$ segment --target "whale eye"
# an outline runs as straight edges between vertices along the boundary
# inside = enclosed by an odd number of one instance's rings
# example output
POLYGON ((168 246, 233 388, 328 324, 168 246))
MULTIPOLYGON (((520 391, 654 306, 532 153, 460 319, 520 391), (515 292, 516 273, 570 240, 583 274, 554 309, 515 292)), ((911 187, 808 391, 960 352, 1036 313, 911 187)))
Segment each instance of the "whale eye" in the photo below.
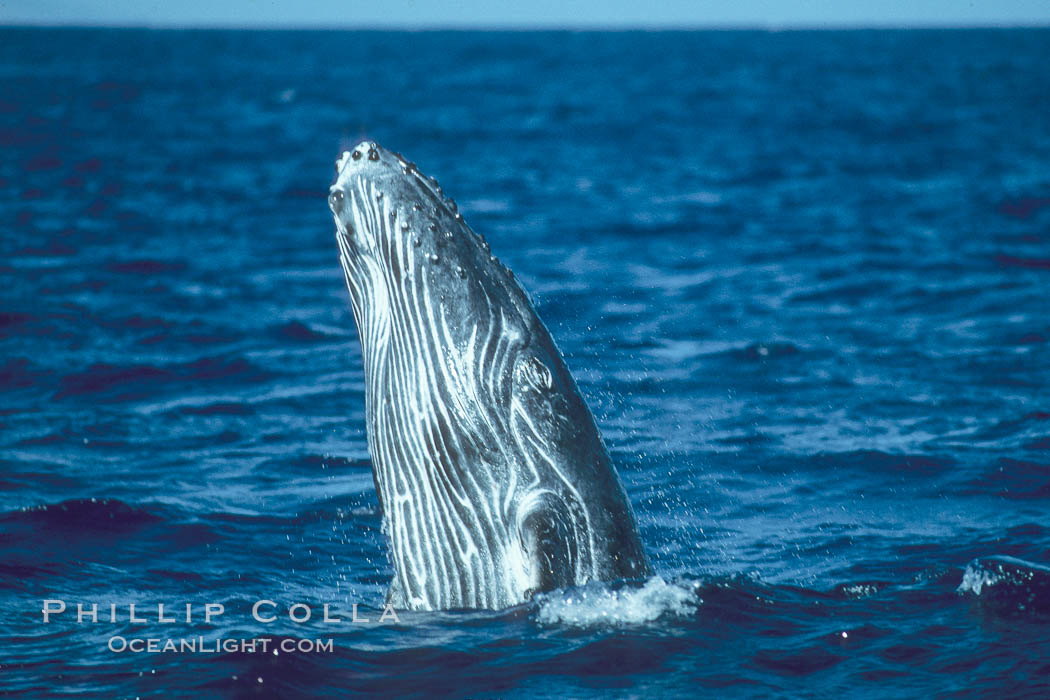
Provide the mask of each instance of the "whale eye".
POLYGON ((543 391, 548 390, 552 387, 553 379, 549 368, 540 360, 534 356, 532 356, 517 364, 515 368, 515 374, 517 378, 523 385, 528 387, 535 391, 543 391))

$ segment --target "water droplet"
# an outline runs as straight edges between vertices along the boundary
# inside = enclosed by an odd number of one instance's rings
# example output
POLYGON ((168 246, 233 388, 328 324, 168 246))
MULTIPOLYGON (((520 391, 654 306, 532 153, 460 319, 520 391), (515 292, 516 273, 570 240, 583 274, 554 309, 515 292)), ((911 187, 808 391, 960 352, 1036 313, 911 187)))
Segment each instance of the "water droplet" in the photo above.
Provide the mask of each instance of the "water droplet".
POLYGON ((458 212, 458 207, 455 201, 449 198, 448 202, 448 206, 449 208, 454 214, 458 212))
POLYGON ((456 270, 456 274, 462 279, 466 279, 466 272, 461 266, 457 266, 456 270))
POLYGON ((480 237, 480 244, 482 248, 485 252, 489 252, 490 250, 490 246, 486 239, 484 237, 480 237))
POLYGON ((413 244, 416 248, 421 246, 421 240, 418 236, 413 239, 413 244))
POLYGON ((391 223, 395 221, 397 217, 396 215, 396 211, 391 210, 389 216, 391 223))
POLYGON ((359 160, 362 156, 361 152, 357 150, 356 150, 352 152, 351 156, 354 161, 359 160))
POLYGON ((422 209, 421 205, 417 203, 414 203, 413 206, 413 210, 417 211, 421 211, 422 209))
POLYGON ((431 232, 435 232, 437 229, 437 225, 434 223, 430 223, 428 227, 428 228, 431 232))
POLYGON ((376 196, 377 201, 383 199, 383 194, 382 192, 378 192, 376 196))
POLYGON ((452 231, 446 231, 445 234, 445 238, 449 239, 453 239, 454 235, 452 231))
POLYGON ((440 261, 440 257, 435 253, 431 253, 429 256, 430 261, 433 263, 437 263, 440 261))
POLYGON ((402 232, 408 232, 409 228, 410 228, 408 224, 407 223, 403 223, 401 227, 402 232))
POLYGON ((463 221, 463 217, 461 213, 457 212, 455 214, 456 221, 463 221))

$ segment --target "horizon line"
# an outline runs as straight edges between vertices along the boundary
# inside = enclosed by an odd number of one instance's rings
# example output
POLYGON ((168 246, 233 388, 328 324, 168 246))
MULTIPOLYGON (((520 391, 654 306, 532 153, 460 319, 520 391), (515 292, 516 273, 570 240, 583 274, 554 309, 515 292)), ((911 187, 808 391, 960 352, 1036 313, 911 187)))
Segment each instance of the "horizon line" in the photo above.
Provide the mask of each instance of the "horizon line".
POLYGON ((748 31, 761 32, 864 31, 980 30, 1050 29, 1050 22, 985 22, 981 21, 950 23, 838 22, 832 21, 820 23, 795 22, 783 23, 664 23, 642 24, 580 23, 576 24, 542 23, 519 24, 509 23, 468 24, 458 23, 378 23, 344 24, 308 23, 300 24, 262 23, 257 24, 145 22, 116 23, 8 21, 0 20, 0 29, 98 29, 176 31, 262 31, 329 32, 360 31, 375 32, 652 32, 748 31))

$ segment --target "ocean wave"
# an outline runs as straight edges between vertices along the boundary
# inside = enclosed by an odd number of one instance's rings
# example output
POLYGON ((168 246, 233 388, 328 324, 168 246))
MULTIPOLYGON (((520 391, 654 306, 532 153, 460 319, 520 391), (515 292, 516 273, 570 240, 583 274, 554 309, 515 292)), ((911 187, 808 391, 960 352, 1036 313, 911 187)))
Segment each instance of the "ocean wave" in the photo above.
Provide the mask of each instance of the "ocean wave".
POLYGON ((1003 498, 1011 500, 1039 500, 1050 499, 1050 465, 1022 460, 1001 458, 996 462, 988 466, 981 475, 966 482, 961 491, 964 495, 972 495, 993 493, 1003 498))
POLYGON ((271 473, 275 472, 284 473, 288 470, 309 473, 320 472, 328 469, 338 472, 356 471, 362 469, 370 469, 371 463, 369 459, 357 459, 334 455, 313 454, 290 455, 283 457, 263 460, 252 468, 256 471, 271 473))
POLYGON ((132 528, 147 524, 161 521, 163 518, 141 507, 135 507, 117 499, 107 498, 90 498, 88 499, 72 499, 53 504, 44 504, 26 507, 0 515, 0 521, 7 523, 20 523, 75 532, 108 531, 132 528))
POLYGON ((131 401, 153 396, 166 387, 185 388, 187 384, 197 384, 226 382, 255 383, 263 381, 273 375, 243 357, 235 356, 217 356, 203 358, 185 363, 164 366, 97 363, 91 365, 82 371, 68 374, 60 379, 60 386, 53 398, 57 400, 80 397, 117 402, 131 401))
POLYGON ((132 260, 118 261, 108 263, 104 266, 107 271, 120 275, 126 274, 153 277, 157 275, 180 275, 186 272, 187 264, 181 261, 146 259, 136 259, 132 260))
POLYGON ((830 453, 814 455, 809 461, 812 466, 819 468, 841 468, 845 467, 879 473, 900 473, 915 476, 933 476, 945 471, 953 465, 954 460, 933 455, 913 454, 897 454, 876 450, 856 450, 850 452, 830 453))
POLYGON ((231 401, 227 402, 216 402, 199 405, 180 406, 178 412, 186 415, 209 416, 248 416, 254 414, 254 409, 247 402, 239 401, 231 401))
POLYGON ((335 339, 342 340, 346 334, 341 335, 334 335, 318 330, 314 327, 296 320, 270 327, 271 334, 279 339, 301 343, 309 343, 335 339))
POLYGON ((1008 611, 1050 613, 1050 567, 1007 556, 992 556, 974 559, 967 565, 957 590, 961 594, 971 595, 984 604, 1008 611))

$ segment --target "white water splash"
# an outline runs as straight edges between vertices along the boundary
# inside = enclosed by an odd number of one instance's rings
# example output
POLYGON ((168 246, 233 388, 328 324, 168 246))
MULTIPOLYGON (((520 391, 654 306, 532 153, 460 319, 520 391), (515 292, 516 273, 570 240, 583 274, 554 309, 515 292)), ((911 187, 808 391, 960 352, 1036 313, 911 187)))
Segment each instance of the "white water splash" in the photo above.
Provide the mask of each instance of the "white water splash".
POLYGON ((879 592, 878 586, 871 584, 856 584, 844 587, 842 590, 843 595, 852 599, 860 599, 872 596, 879 592))
POLYGON ((965 569, 962 580, 957 588, 957 592, 962 593, 970 592, 976 595, 980 595, 982 590, 985 586, 991 586, 1000 582, 1004 577, 995 574, 983 567, 977 566, 971 562, 965 569))
POLYGON ((639 588, 625 587, 614 590, 600 584, 563 591, 556 591, 539 597, 540 605, 536 620, 542 624, 563 624, 577 626, 642 624, 653 621, 663 616, 686 617, 694 615, 701 602, 695 583, 669 583, 659 576, 655 576, 639 588))

